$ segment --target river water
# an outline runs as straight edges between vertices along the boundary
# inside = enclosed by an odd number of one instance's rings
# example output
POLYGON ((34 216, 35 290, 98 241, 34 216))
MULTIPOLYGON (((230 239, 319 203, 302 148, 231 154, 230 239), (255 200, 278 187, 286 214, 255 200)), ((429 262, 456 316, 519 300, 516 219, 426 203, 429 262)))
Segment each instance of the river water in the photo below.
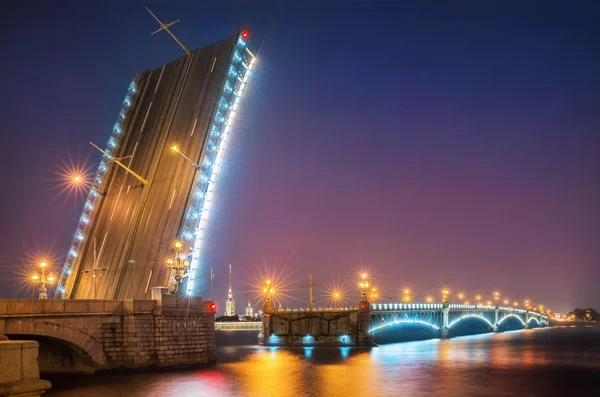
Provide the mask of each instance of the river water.
POLYGON ((218 364, 207 368, 158 370, 129 373, 109 373, 92 376, 45 377, 54 383, 47 396, 179 396, 332 396, 336 397, 373 396, 595 396, 600 395, 600 327, 556 327, 550 328, 459 337, 447 340, 431 340, 390 344, 369 349, 316 347, 296 348, 272 348, 253 346, 218 346, 218 364))

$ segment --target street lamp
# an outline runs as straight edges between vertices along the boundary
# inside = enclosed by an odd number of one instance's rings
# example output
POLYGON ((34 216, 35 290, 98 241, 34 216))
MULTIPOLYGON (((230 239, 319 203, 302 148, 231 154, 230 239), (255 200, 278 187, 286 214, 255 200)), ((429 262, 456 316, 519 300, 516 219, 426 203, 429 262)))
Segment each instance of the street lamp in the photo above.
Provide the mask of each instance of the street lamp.
POLYGON ((335 291, 332 292, 331 298, 334 304, 334 308, 337 309, 338 307, 339 302, 342 300, 342 296, 340 291, 335 290, 335 291))
POLYGON ((448 288, 447 283, 445 283, 445 285, 442 291, 442 300, 443 304, 447 304, 449 303, 448 298, 448 296, 450 292, 448 288))
POLYGON ((197 169, 200 170, 201 167, 182 152, 179 149, 176 145, 174 145, 170 148, 174 151, 179 154, 197 169))
POLYGON ((181 255, 183 254, 183 244, 180 240, 175 240, 174 245, 174 253, 172 257, 167 258, 166 263, 168 268, 169 268, 175 272, 174 276, 176 283, 173 293, 180 293, 180 285, 182 282, 183 277, 189 267, 189 261, 181 258, 183 256, 185 259, 186 255, 181 255))
POLYGON ((41 269, 40 273, 35 273, 31 276, 32 282, 39 284, 39 299, 47 299, 47 291, 46 284, 52 285, 55 279, 53 275, 51 274, 46 277, 45 272, 47 265, 46 261, 42 261, 39 265, 41 269))
POLYGON ((272 297, 275 292, 274 286, 272 284, 270 279, 267 279, 264 286, 262 291, 265 297, 265 302, 263 308, 263 313, 264 313, 268 314, 273 312, 273 308, 271 302, 272 297))
POLYGON ((377 288, 372 288, 371 291, 370 297, 372 302, 375 302, 378 297, 377 288))
POLYGON ((369 301, 368 292, 368 290, 369 284, 367 278, 367 273, 362 273, 361 277, 362 281, 359 284, 359 285, 361 289, 361 307, 365 308, 369 301))

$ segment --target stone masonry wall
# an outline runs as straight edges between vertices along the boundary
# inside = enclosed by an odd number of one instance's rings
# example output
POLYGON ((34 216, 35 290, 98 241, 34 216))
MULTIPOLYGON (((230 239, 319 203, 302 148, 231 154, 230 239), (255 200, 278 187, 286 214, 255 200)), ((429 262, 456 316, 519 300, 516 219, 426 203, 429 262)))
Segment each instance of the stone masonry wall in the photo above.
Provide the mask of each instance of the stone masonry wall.
POLYGON ((40 342, 40 364, 43 371, 45 359, 57 361, 47 363, 52 369, 73 372, 92 372, 98 369, 129 368, 191 364, 205 364, 215 362, 216 358, 215 345, 214 314, 208 310, 208 302, 195 297, 191 298, 165 294, 154 300, 48 300, 26 299, 0 299, 0 334, 11 336, 30 336, 40 342), (77 354, 72 357, 61 357, 56 350, 58 345, 54 340, 58 340, 69 345, 77 354), (44 353, 42 347, 50 351, 44 353), (62 365, 66 368, 57 368, 62 365))

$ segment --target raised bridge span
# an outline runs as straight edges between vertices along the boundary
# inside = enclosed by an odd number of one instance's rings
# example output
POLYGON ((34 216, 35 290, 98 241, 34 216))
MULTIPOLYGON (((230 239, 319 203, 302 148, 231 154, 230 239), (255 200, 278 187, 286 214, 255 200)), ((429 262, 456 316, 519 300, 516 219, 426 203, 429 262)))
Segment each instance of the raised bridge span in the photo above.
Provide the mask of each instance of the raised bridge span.
POLYGON ((465 320, 473 320, 469 323, 479 322, 481 332, 501 332, 510 319, 524 329, 534 326, 543 327, 549 325, 549 318, 544 314, 524 309, 499 306, 454 304, 444 303, 437 304, 429 303, 362 303, 359 308, 309 310, 305 309, 284 309, 276 310, 267 308, 263 317, 263 328, 258 340, 265 345, 343 345, 366 346, 372 345, 375 337, 379 334, 408 324, 425 327, 436 332, 428 334, 432 337, 448 338, 454 336, 462 325, 468 324, 465 320))

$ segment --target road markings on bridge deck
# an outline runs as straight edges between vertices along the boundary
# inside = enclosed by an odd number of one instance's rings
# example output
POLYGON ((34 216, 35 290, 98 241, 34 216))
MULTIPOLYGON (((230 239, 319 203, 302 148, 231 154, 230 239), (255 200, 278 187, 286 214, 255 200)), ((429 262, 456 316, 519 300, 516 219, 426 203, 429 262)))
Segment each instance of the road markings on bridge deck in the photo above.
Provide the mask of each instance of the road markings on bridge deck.
POLYGON ((143 122, 142 126, 140 130, 140 132, 142 132, 145 126, 149 113, 151 109, 152 103, 154 102, 151 102, 149 106, 143 122))
POLYGON ((193 136, 198 118, 196 118, 194 122, 193 128, 192 128, 190 136, 193 136))
POLYGON ((149 276, 145 290, 145 295, 148 291, 148 290, 151 278, 153 272, 151 269, 149 276))
POLYGON ((120 197, 120 195, 122 191, 123 185, 121 185, 120 189, 118 194, 114 205, 112 210, 111 215, 109 220, 112 221, 117 205, 120 197))
POLYGON ((159 77, 159 79, 155 88, 154 94, 156 93, 160 84, 164 70, 166 65, 163 65, 162 70, 161 68, 161 73, 159 77))
POLYGON ((145 234, 149 223, 152 212, 152 210, 151 208, 147 219, 147 220, 144 230, 144 232, 145 234))
POLYGON ((134 156, 136 153, 139 142, 140 141, 137 141, 134 146, 133 152, 132 153, 129 159, 129 162, 128 167, 131 168, 131 166, 134 156))
POLYGON ((130 210, 131 202, 130 202, 127 207, 127 209, 124 217, 123 218, 123 227, 124 227, 126 222, 129 211, 130 210))
POLYGON ((168 209, 170 210, 172 206, 177 189, 174 189, 168 209))

